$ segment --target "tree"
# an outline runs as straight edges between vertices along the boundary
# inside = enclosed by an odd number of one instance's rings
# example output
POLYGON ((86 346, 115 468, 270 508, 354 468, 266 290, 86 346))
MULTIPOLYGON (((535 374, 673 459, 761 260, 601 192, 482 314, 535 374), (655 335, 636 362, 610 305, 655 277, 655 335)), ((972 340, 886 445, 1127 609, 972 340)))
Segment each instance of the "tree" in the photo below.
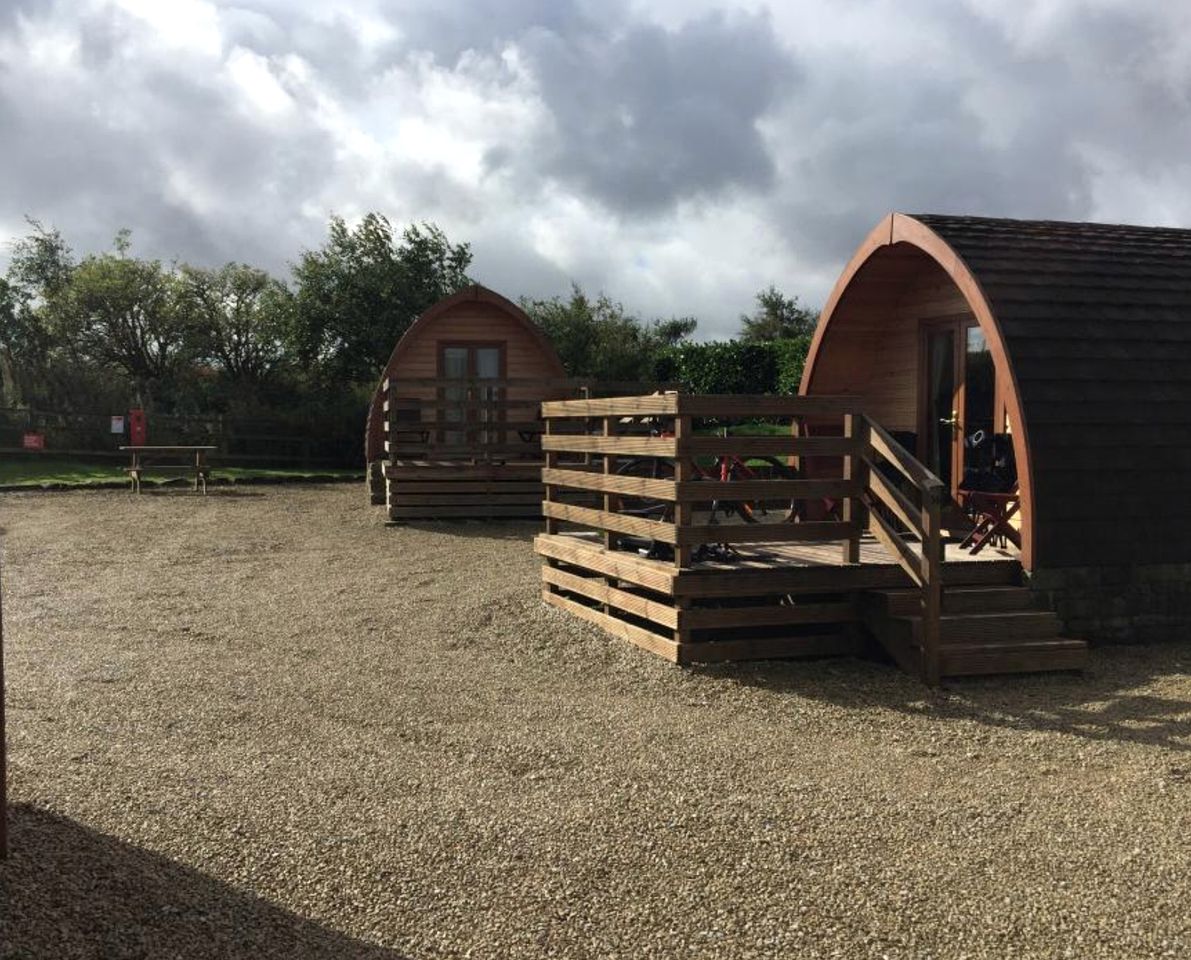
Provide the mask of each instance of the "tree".
POLYGON ((217 270, 184 266, 181 271, 182 299, 196 334, 196 348, 203 358, 216 364, 234 383, 261 384, 281 361, 284 354, 283 342, 290 324, 293 298, 286 286, 262 270, 243 264, 229 263, 217 270))
POLYGON ((573 284, 570 299, 564 300, 558 296, 545 300, 521 299, 521 307, 552 341, 568 374, 615 381, 652 380, 654 361, 663 349, 683 341, 693 333, 697 322, 694 318, 676 318, 646 323, 627 313, 622 305, 601 294, 592 301, 577 284, 573 284))
POLYGON ((62 353, 53 335, 47 314, 69 285, 75 265, 69 249, 58 230, 45 228, 38 220, 27 218, 32 230, 29 235, 14 242, 6 279, 0 281, 0 350, 10 371, 15 371, 6 381, 5 389, 10 398, 22 393, 18 380, 25 380, 24 387, 49 379, 54 353, 62 353))
POLYGON ((293 269, 295 296, 288 343, 301 365, 318 370, 328 381, 371 381, 377 377, 398 338, 428 306, 470 284, 466 271, 471 261, 470 246, 451 244, 439 228, 427 223, 406 227, 397 243, 390 222, 380 213, 368 213, 354 230, 339 216, 331 217, 327 242, 318 250, 305 252, 293 269))
POLYGON ((72 344, 79 355, 95 363, 112 366, 123 372, 141 391, 172 377, 185 362, 193 358, 196 341, 194 328, 181 302, 181 285, 175 271, 165 268, 159 260, 141 260, 129 256, 130 234, 122 230, 115 240, 115 252, 86 256, 72 271, 68 285, 59 294, 51 310, 52 329, 61 341, 72 344))
POLYGON ((745 341, 772 341, 810 335, 817 324, 818 312, 800 306, 797 297, 786 297, 772 285, 756 294, 757 308, 752 315, 741 315, 741 339, 745 341))
POLYGON ((18 291, 25 299, 45 304, 57 297, 69 285, 75 266, 71 250, 58 230, 46 227, 37 219, 25 218, 32 229, 31 233, 13 243, 7 278, 14 291, 18 291))

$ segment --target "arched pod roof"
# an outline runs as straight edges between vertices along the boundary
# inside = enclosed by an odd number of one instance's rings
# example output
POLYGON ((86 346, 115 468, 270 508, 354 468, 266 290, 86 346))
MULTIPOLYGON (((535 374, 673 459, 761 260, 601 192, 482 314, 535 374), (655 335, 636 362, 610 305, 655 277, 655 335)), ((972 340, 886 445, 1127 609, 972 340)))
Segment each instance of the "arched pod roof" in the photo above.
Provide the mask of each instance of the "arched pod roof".
POLYGON ((932 258, 951 278, 984 329, 996 362, 1011 384, 1009 404, 1023 493, 1023 560, 1027 568, 1191 561, 1191 511, 1184 508, 1181 494, 1191 483, 1191 230, 1113 225, 892 213, 876 227, 844 270, 820 319, 804 373, 802 392, 813 392, 816 373, 832 349, 831 325, 871 264, 886 250, 910 249, 932 258))
MULTIPOLYGON (((510 325, 531 344, 543 370, 534 373, 554 378, 566 377, 563 365, 549 339, 519 306, 494 291, 480 285, 472 285, 435 303, 420 315, 397 342, 379 380, 370 405, 365 444, 366 462, 370 463, 384 456, 384 436, 383 383, 390 378, 400 378, 403 362, 413 351, 418 343, 433 335, 436 329, 441 326, 444 340, 453 339, 447 326, 453 317, 466 313, 474 313, 478 307, 485 310, 507 331, 510 325)), ((514 377, 527 375, 511 369, 508 375, 514 377)), ((494 339, 505 339, 497 334, 494 339)))

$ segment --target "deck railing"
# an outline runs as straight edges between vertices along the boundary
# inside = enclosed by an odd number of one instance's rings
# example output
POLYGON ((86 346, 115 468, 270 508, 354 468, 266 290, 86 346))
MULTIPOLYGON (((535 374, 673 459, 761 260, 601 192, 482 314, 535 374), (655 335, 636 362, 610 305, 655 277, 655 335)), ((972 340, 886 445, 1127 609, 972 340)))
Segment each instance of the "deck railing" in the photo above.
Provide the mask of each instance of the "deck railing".
POLYGON ((608 383, 578 378, 459 378, 392 378, 383 384, 386 448, 389 460, 463 460, 476 461, 541 460, 540 438, 544 430, 539 408, 544 400, 597 395, 609 392, 642 391, 643 384, 608 383))
POLYGON ((856 553, 862 528, 856 522, 825 509, 802 510, 802 505, 813 502, 831 507, 857 499, 861 488, 847 473, 859 452, 855 439, 845 436, 808 436, 788 429, 779 435, 716 436, 696 428, 704 423, 759 417, 801 422, 809 417, 838 421, 856 411, 854 398, 710 396, 665 394, 543 403, 546 502, 542 505, 549 534, 566 524, 602 533, 609 548, 630 537, 668 547, 678 568, 689 567, 699 546, 844 541, 856 553), (809 479, 756 462, 758 458, 792 464, 796 458, 828 458, 845 463, 842 475, 809 479), (715 502, 768 504, 773 507, 755 511, 753 523, 722 523, 705 508, 715 502), (736 474, 756 474, 750 478, 721 480, 714 461, 726 456, 756 467, 736 474), (562 490, 582 490, 603 498, 600 510, 560 502, 562 490), (659 504, 658 510, 641 511, 641 502, 659 504), (641 462, 656 464, 656 469, 639 470, 641 462))
POLYGON ((666 394, 547 402, 542 404, 546 533, 578 529, 601 538, 606 549, 644 543, 655 545, 652 556, 671 557, 675 568, 690 568, 707 545, 730 548, 745 544, 842 543, 842 562, 859 563, 861 534, 869 530, 922 592, 922 672, 927 682, 938 682, 942 549, 940 525, 943 484, 859 409, 855 397, 712 396, 666 394), (707 425, 748 418, 772 418, 789 424, 779 435, 713 435, 707 425), (726 503, 770 505, 752 512, 752 522, 723 522, 709 505, 726 503), (732 471, 733 479, 719 479, 720 457, 746 466, 732 471), (577 493, 587 498, 583 506, 573 501, 577 493))
POLYGON ((861 452, 859 457, 860 483, 863 490, 860 507, 867 519, 865 525, 921 590, 921 626, 920 647, 923 680, 935 686, 940 680, 940 622, 942 598, 942 564, 944 547, 941 532, 941 509, 946 490, 944 483, 908 452, 883 428, 866 415, 848 420, 844 431, 854 436, 861 452), (917 547, 904 536, 897 523, 917 539, 917 547))

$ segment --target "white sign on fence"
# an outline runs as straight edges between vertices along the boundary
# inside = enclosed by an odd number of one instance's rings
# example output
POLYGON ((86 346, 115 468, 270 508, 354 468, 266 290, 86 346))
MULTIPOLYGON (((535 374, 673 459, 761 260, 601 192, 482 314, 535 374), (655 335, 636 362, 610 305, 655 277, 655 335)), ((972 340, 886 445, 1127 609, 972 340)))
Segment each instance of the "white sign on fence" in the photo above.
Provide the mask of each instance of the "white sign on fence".
POLYGON ((124 423, 125 419, 123 416, 112 416, 111 421, 110 432, 113 434, 123 434, 125 431, 125 427, 124 423))

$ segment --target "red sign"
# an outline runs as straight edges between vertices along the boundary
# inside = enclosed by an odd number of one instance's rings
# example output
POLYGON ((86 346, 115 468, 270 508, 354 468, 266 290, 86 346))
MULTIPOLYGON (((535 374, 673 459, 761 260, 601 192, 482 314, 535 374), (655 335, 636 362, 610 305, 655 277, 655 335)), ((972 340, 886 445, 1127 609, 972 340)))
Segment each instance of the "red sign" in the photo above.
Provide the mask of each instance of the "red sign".
POLYGON ((144 410, 139 408, 129 410, 128 422, 130 439, 130 444, 135 446, 147 444, 147 422, 144 410))
POLYGON ((45 435, 41 433, 31 432, 27 432, 23 434, 23 448, 29 450, 45 450, 45 435))

